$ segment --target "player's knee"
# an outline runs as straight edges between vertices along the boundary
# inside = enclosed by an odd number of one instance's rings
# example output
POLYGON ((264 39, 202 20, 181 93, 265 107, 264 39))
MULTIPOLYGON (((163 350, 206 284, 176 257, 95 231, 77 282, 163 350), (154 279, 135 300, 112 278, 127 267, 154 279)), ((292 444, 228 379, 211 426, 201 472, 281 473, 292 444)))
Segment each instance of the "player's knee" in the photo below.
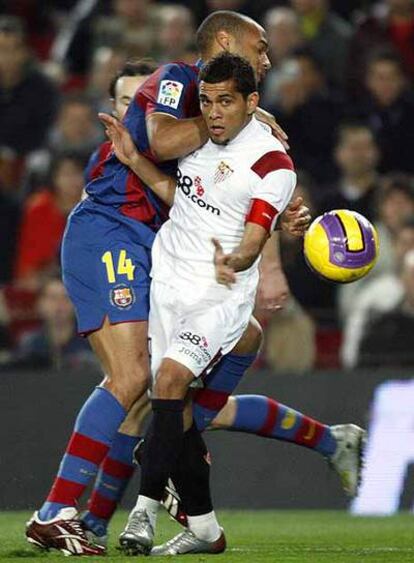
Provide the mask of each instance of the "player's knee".
POLYGON ((234 397, 229 396, 227 401, 224 406, 210 423, 210 428, 215 429, 225 429, 230 428, 233 424, 236 415, 237 405, 234 397))
POLYGON ((188 386, 179 372, 161 366, 157 374, 156 383, 154 389, 154 393, 157 398, 166 399, 180 399, 184 398, 188 386))
POLYGON ((105 385, 115 396, 119 401, 128 411, 137 400, 140 399, 147 390, 150 382, 149 371, 140 367, 135 367, 127 373, 120 371, 116 372, 107 378, 105 385))

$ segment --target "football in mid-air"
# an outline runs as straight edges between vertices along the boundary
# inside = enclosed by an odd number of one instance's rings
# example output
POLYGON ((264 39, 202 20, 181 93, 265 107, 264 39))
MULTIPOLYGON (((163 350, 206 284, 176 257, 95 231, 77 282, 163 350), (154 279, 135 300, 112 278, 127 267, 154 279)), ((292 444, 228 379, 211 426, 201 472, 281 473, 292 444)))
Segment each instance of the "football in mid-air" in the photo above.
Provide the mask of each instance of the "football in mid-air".
POLYGON ((304 242, 304 253, 306 261, 311 269, 322 278, 339 283, 350 283, 363 277, 374 267, 379 251, 378 235, 373 225, 362 215, 353 211, 344 209, 330 211, 318 217, 313 221, 305 235, 304 242))

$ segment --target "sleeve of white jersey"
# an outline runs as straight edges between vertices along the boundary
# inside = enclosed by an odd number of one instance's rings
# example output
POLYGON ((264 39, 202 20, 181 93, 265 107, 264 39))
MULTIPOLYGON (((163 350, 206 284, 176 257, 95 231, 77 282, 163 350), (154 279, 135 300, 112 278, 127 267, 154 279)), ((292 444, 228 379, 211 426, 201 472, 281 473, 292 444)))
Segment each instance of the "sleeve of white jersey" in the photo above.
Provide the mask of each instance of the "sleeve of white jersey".
POLYGON ((253 177, 253 188, 251 202, 249 210, 245 221, 259 224, 269 231, 274 230, 279 214, 283 212, 291 199, 296 185, 296 177, 292 160, 285 152, 276 150, 267 152, 252 165, 251 169, 253 177))

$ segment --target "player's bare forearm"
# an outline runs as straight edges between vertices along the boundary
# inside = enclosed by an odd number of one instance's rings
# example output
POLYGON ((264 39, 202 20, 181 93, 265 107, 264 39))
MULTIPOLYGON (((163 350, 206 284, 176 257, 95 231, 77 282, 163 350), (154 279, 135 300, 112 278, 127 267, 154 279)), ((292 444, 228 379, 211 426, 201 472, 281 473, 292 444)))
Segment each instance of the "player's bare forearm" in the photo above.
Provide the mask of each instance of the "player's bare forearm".
POLYGON ((266 272, 281 268, 280 252, 280 248, 279 233, 274 230, 271 235, 267 240, 264 246, 262 254, 262 259, 260 265, 260 271, 261 275, 266 272))
POLYGON ((207 128, 203 118, 201 116, 194 118, 178 120, 166 114, 155 113, 147 116, 147 131, 151 149, 158 160, 163 161, 184 157, 204 144, 208 138, 207 128))
POLYGON ((145 184, 149 186, 154 193, 166 204, 171 207, 174 201, 176 182, 174 179, 160 171, 154 164, 137 151, 130 161, 130 168, 145 184))
POLYGON ((259 256, 269 235, 267 231, 261 226, 253 223, 247 223, 243 237, 240 245, 228 254, 224 253, 220 243, 217 239, 213 239, 213 243, 215 247, 214 261, 216 272, 216 279, 218 283, 225 285, 229 287, 236 281, 235 273, 246 270, 252 266, 259 256))
POLYGON ((257 305, 259 309, 273 311, 281 308, 285 303, 289 295, 289 287, 281 265, 279 246, 279 233, 273 232, 271 236, 265 245, 262 254, 262 258, 259 269, 260 273, 260 278, 257 296, 257 305))
POLYGON ((150 161, 139 152, 128 130, 122 122, 108 114, 100 113, 99 116, 102 122, 105 126, 105 130, 108 137, 112 142, 112 146, 115 154, 120 161, 127 166, 146 184, 151 188, 154 193, 168 205, 171 206, 174 199, 176 183, 174 179, 164 173, 160 170, 150 161))

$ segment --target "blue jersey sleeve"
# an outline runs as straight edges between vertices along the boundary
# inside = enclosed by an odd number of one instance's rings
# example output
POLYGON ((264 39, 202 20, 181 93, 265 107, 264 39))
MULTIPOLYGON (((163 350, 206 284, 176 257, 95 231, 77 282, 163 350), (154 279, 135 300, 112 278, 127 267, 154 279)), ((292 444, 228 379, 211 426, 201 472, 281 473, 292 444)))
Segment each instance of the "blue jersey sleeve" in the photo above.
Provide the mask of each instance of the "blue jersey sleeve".
POLYGON ((154 101, 149 103, 147 107, 146 115, 156 112, 168 114, 178 119, 188 117, 188 105, 193 102, 192 98, 196 85, 196 81, 194 73, 190 73, 188 68, 183 65, 173 63, 161 67, 157 74, 157 80, 155 84, 154 101))

